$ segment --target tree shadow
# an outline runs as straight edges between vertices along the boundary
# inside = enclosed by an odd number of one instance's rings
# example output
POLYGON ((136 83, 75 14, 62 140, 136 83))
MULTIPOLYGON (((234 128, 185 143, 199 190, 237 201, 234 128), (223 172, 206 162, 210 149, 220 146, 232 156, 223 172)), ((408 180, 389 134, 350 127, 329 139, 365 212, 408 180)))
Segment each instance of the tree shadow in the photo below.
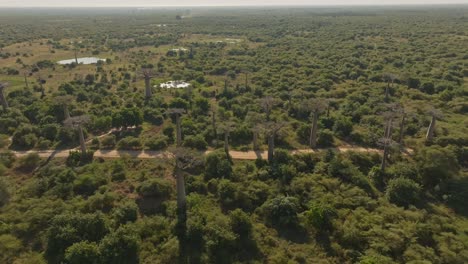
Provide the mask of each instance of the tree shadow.
POLYGON ((301 225, 297 224, 297 225, 286 227, 274 227, 277 231, 279 236, 287 240, 295 243, 302 244, 306 243, 309 241, 307 233, 307 230, 303 227, 301 225))
POLYGON ((457 213, 463 216, 468 217, 468 207, 465 202, 468 201, 468 177, 461 177, 463 178, 453 179, 447 182, 447 192, 448 196, 447 201, 447 205, 451 208, 457 213))

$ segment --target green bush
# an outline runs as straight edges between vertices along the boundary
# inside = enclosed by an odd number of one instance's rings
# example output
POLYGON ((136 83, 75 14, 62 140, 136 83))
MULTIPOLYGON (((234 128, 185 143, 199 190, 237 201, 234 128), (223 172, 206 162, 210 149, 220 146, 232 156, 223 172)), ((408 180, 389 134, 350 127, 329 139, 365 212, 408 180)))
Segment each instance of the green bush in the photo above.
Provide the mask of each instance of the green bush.
POLYGON ((111 135, 113 134, 105 136, 101 140, 101 146, 106 149, 111 149, 115 147, 116 143, 116 139, 115 135, 111 135))
POLYGON ((297 225, 298 221, 298 212, 299 208, 297 199, 294 197, 279 196, 265 202, 262 206, 262 210, 267 222, 276 227, 293 227, 297 225))
POLYGON ((142 145, 140 139, 132 136, 128 136, 120 140, 117 145, 117 149, 122 150, 140 150, 142 149, 142 145))
POLYGON ((317 231, 332 230, 332 220, 338 216, 336 209, 329 204, 319 203, 315 202, 311 202, 308 207, 309 208, 305 213, 306 220, 308 224, 314 227, 317 231))
POLYGON ((18 169, 29 172, 38 167, 40 162, 40 158, 38 154, 36 153, 30 153, 25 156, 18 159, 18 169))
POLYGON ((208 180, 214 178, 225 178, 229 179, 231 177, 232 173, 232 166, 228 159, 227 158, 225 153, 221 152, 213 152, 206 155, 205 162, 205 179, 208 180))
POLYGON ((10 198, 10 195, 8 190, 7 185, 4 180, 0 178, 0 208, 7 204, 10 198))
POLYGON ((75 193, 80 195, 84 195, 88 196, 93 194, 99 187, 100 186, 106 184, 106 179, 98 176, 95 174, 85 174, 77 177, 73 184, 74 186, 73 188, 75 193))
POLYGON ((334 144, 334 139, 332 131, 328 130, 329 129, 325 129, 320 131, 319 131, 317 139, 317 146, 322 147, 332 147, 334 144))
POLYGON ((119 224, 125 224, 128 222, 134 222, 137 220, 138 214, 138 208, 135 202, 133 200, 124 203, 113 209, 112 214, 113 219, 119 224))
POLYGON ((150 150, 162 150, 166 148, 167 148, 169 138, 166 136, 161 136, 159 137, 153 138, 146 141, 145 144, 146 148, 150 150))
POLYGON ((400 206, 406 207, 417 204, 420 200, 421 196, 421 189, 419 185, 412 180, 400 177, 395 179, 391 179, 388 183, 388 185, 385 191, 385 194, 388 200, 393 203, 400 206))
POLYGON ((66 249, 65 255, 64 259, 66 264, 84 264, 82 263, 96 264, 100 263, 100 255, 98 245, 94 242, 83 241, 81 242, 75 243, 66 249))
POLYGON ((187 136, 184 141, 183 145, 186 147, 192 148, 200 150, 206 150, 206 149, 208 145, 203 136, 201 135, 198 135, 194 136, 187 136))
POLYGON ((99 246, 101 254, 101 258, 100 263, 139 263, 139 258, 138 254, 139 250, 139 238, 136 231, 127 226, 122 226, 114 232, 110 234, 103 238, 99 246))
POLYGON ((162 198, 166 199, 169 198, 173 191, 173 187, 172 183, 168 181, 163 179, 158 178, 156 179, 148 180, 142 183, 137 189, 138 194, 144 197, 155 197, 162 198))

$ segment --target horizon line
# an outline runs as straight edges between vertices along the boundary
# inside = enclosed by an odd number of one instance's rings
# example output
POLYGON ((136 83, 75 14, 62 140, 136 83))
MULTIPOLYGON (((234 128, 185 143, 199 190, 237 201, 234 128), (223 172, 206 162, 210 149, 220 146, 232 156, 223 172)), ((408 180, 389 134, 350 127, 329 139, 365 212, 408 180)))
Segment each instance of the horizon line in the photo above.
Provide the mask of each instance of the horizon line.
POLYGON ((275 7, 390 7, 407 6, 405 7, 414 6, 468 6, 468 3, 404 3, 397 4, 304 4, 288 4, 256 5, 152 5, 148 6, 128 5, 122 5, 112 6, 108 5, 104 6, 78 6, 74 5, 66 6, 4 6, 0 5, 0 8, 16 8, 20 9, 27 8, 154 8, 183 7, 187 8, 208 7, 270 7, 268 8, 275 7))

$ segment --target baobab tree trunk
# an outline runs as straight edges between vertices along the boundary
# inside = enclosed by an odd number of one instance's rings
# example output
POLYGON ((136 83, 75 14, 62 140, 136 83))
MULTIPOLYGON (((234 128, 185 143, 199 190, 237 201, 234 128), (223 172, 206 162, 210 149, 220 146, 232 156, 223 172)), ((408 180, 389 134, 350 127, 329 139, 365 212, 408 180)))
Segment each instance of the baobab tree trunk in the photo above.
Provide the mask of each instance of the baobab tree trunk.
POLYGON ((212 123, 213 129, 214 143, 216 147, 217 145, 217 135, 216 120, 216 116, 214 110, 212 113, 212 123))
POLYGON ((391 82, 387 82, 387 86, 385 90, 385 102, 388 102, 389 98, 390 83, 391 82))
POLYGON ((81 154, 82 158, 84 158, 86 154, 86 147, 85 143, 83 130, 81 126, 78 126, 79 137, 81 150, 81 154))
POLYGON ((150 78, 146 77, 144 78, 145 84, 145 94, 146 98, 150 98, 152 95, 151 87, 150 82, 150 78))
POLYGON ((27 78, 27 74, 25 73, 24 72, 24 77, 25 87, 29 89, 29 83, 27 78))
POLYGON ((390 119, 387 124, 387 126, 384 134, 384 138, 391 138, 393 127, 393 121, 390 119))
POLYGON ((398 143, 401 144, 403 143, 404 131, 405 124, 406 120, 406 114, 403 114, 402 119, 400 125, 400 131, 399 136, 398 143))
POLYGON ((229 138, 229 133, 230 132, 226 131, 224 133, 224 150, 228 159, 229 159, 230 155, 229 157, 229 146, 228 142, 229 138))
POLYGON ((78 64, 77 51, 77 49, 75 49, 74 52, 75 60, 76 64, 78 64))
POLYGON ((184 177, 182 171, 179 166, 179 162, 176 157, 176 162, 175 166, 174 173, 176 177, 177 201, 177 234, 179 241, 179 263, 187 263, 187 253, 186 232, 187 229, 186 224, 187 216, 186 207, 186 203, 185 182, 184 177))
POLYGON ((7 110, 9 106, 8 107, 8 103, 4 94, 4 91, 2 87, 0 90, 0 100, 4 110, 6 111, 7 110))
POLYGON ((433 138, 434 131, 436 123, 436 116, 434 115, 432 115, 432 119, 428 129, 427 132, 426 136, 426 140, 431 141, 433 138))
POLYGON ((386 168, 386 163, 388 155, 388 146, 387 141, 384 146, 384 150, 381 164, 381 171, 384 172, 386 168))
POLYGON ((253 148, 254 150, 258 150, 259 149, 258 142, 258 133, 257 131, 253 131, 253 148))
POLYGON ((268 136, 268 161, 271 162, 273 161, 274 153, 274 143, 275 133, 272 133, 272 134, 268 136))
POLYGON ((316 110, 313 115, 313 121, 312 125, 311 130, 309 141, 309 144, 311 148, 315 148, 316 146, 317 131, 318 125, 318 113, 316 110))
POLYGON ((180 114, 176 114, 176 143, 179 148, 182 144, 182 138, 181 123, 180 114))
POLYGON ((65 104, 63 107, 64 107, 64 114, 65 120, 69 118, 70 118, 70 114, 69 112, 68 105, 65 104))

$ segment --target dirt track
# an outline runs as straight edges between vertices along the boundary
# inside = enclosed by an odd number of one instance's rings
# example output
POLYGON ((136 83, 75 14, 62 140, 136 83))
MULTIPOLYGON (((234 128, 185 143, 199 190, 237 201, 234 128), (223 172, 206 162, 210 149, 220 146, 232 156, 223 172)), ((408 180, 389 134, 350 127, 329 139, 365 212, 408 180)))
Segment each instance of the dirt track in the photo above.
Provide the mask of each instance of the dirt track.
MULTIPOLYGON (((143 151, 121 150, 99 150, 94 153, 94 157, 99 158, 119 158, 125 156, 142 159, 163 158, 169 158, 172 154, 166 151, 143 151)), ((67 158, 71 149, 67 150, 58 150, 30 151, 12 151, 18 157, 24 156, 30 153, 36 153, 43 158, 48 158, 52 156, 52 158, 67 158)), ((267 151, 230 151, 230 154, 233 159, 240 160, 255 160, 260 157, 267 160, 267 151)), ((331 149, 338 152, 346 152, 350 151, 374 153, 381 153, 381 150, 369 148, 357 147, 340 147, 331 149)), ((303 149, 301 150, 292 150, 290 154, 311 153, 316 153, 327 149, 303 149)), ((200 155, 204 155, 212 151, 206 151, 204 152, 200 152, 200 155)), ((411 149, 406 152, 412 153, 411 149)))

